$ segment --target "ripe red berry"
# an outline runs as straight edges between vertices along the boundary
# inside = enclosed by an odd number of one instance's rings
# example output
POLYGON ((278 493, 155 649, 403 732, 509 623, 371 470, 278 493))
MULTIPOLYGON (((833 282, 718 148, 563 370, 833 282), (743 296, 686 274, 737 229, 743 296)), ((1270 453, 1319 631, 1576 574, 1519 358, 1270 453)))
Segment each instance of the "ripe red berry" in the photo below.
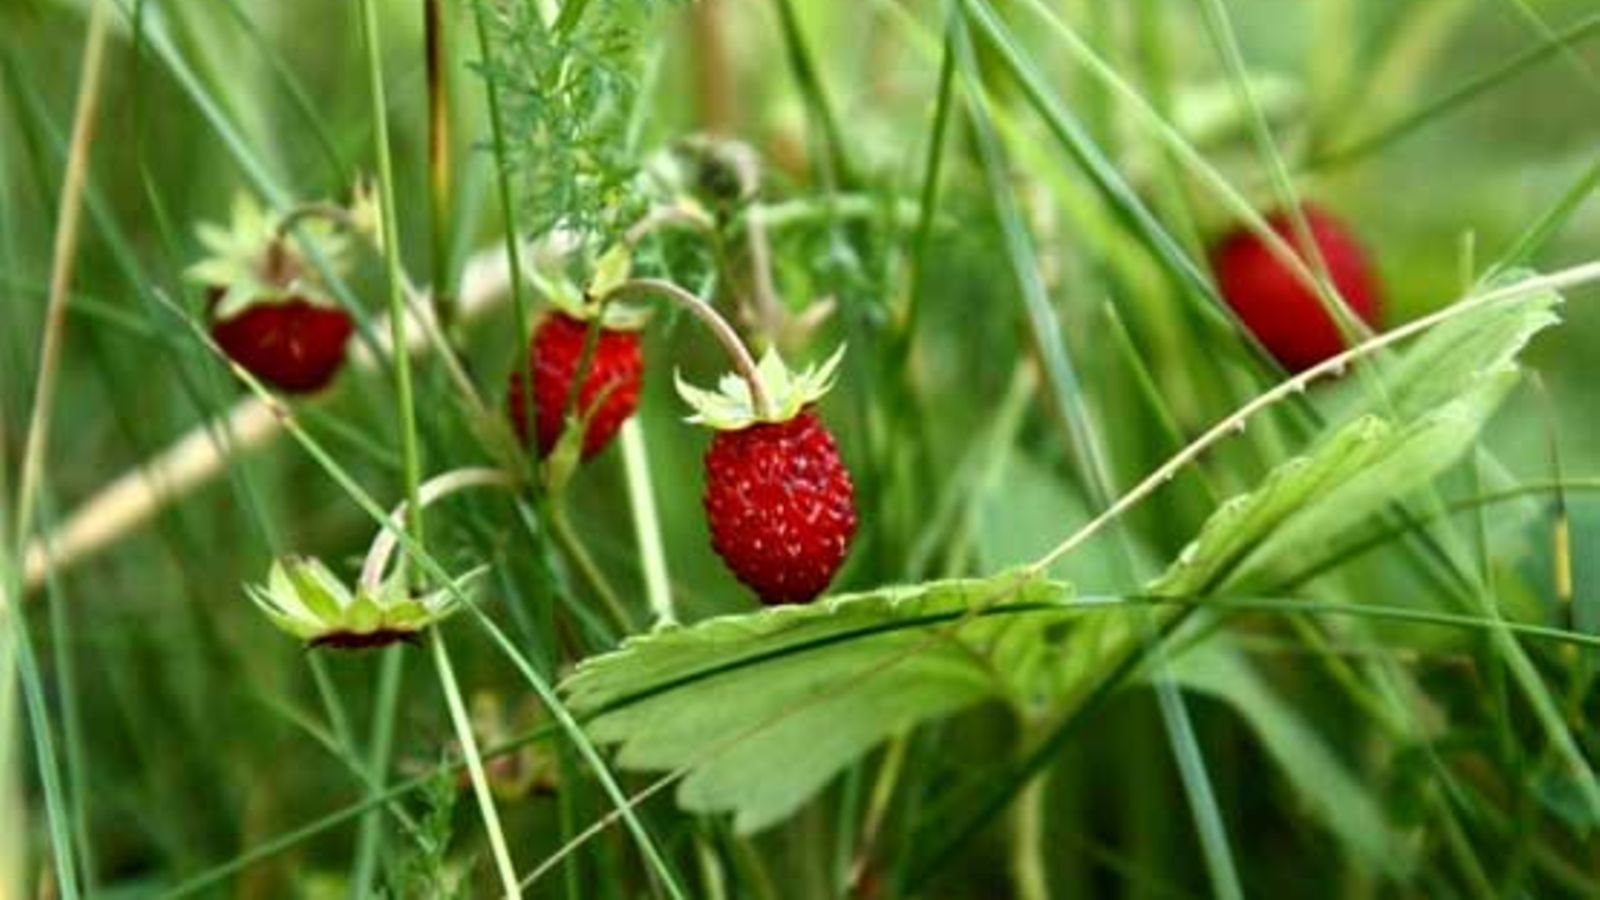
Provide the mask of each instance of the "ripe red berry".
MULTIPOLYGON (((225 318, 215 320, 211 326, 212 337, 229 357, 258 378, 286 392, 307 393, 321 389, 331 381, 344 361, 346 344, 353 330, 351 317, 341 309, 311 303, 298 297, 286 300, 258 301, 225 318)), ((221 290, 213 290, 213 303, 222 296, 221 290)))
MULTIPOLYGON (((624 421, 636 411, 643 371, 643 358, 638 332, 602 327, 576 404, 579 417, 589 417, 581 455, 586 459, 596 454, 612 440, 624 421)), ((564 428, 572 383, 579 369, 590 324, 562 312, 552 312, 537 327, 531 343, 531 373, 538 449, 542 459, 555 448, 564 428)), ((508 396, 509 413, 520 437, 527 441, 526 403, 520 371, 513 371, 508 396)))
MULTIPOLYGON (((1227 235, 1213 250, 1212 261, 1222 295, 1250 331, 1291 372, 1301 371, 1345 350, 1345 340, 1317 294, 1275 258, 1260 237, 1241 228, 1227 235)), ((1374 326, 1378 318, 1379 292, 1372 269, 1360 245, 1341 223, 1318 208, 1303 208, 1309 231, 1333 284, 1353 313, 1374 326)), ((1270 227, 1312 265, 1303 243, 1298 239, 1292 217, 1279 211, 1266 218, 1270 227)))
POLYGON ((809 409, 786 421, 757 423, 738 430, 718 431, 707 453, 705 505, 714 548, 737 577, 768 604, 803 603, 812 600, 828 586, 847 553, 857 525, 853 485, 830 432, 809 409))

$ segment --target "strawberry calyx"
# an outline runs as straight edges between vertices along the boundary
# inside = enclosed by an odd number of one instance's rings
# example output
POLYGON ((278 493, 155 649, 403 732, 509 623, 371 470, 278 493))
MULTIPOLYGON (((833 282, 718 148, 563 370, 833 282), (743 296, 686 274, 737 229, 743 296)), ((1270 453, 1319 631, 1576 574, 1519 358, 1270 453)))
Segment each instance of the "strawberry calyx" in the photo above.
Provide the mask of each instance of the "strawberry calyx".
POLYGON ((611 247, 593 261, 589 283, 580 286, 574 279, 564 273, 551 275, 530 268, 527 276, 539 292, 559 311, 582 322, 598 321, 603 328, 619 331, 641 331, 650 319, 652 311, 645 306, 613 300, 609 296, 629 279, 632 262, 632 249, 625 241, 611 247))
POLYGON ((214 320, 227 320, 257 305, 303 303, 328 308, 340 307, 313 261, 313 255, 335 273, 349 269, 350 242, 345 230, 364 230, 361 223, 371 218, 374 201, 366 191, 358 188, 355 203, 349 210, 329 205, 318 205, 280 215, 267 210, 249 193, 241 193, 234 199, 227 227, 209 223, 199 225, 198 236, 207 254, 187 269, 184 277, 207 288, 212 297, 210 313, 214 320))
POLYGON ((774 348, 768 348, 753 372, 766 399, 764 410, 752 395, 751 385, 746 377, 731 373, 723 375, 714 391, 698 387, 684 381, 679 371, 674 374, 675 385, 679 394, 694 412, 686 421, 721 431, 736 431, 761 423, 780 423, 792 420, 830 391, 846 347, 841 345, 825 362, 810 365, 799 371, 792 371, 774 348))
POLYGON ((354 592, 323 563, 314 557, 289 556, 274 561, 265 583, 246 585, 246 594, 278 628, 314 646, 354 649, 376 647, 410 639, 458 610, 458 595, 486 570, 477 568, 456 579, 454 586, 418 594, 409 590, 404 576, 399 573, 373 586, 359 585, 354 592))

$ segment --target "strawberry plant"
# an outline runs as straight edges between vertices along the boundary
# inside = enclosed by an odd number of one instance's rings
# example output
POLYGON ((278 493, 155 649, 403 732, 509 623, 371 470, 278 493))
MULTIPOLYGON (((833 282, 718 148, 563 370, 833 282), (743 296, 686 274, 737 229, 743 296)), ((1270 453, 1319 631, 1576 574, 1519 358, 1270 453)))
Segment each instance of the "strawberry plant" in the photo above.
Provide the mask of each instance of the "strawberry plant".
POLYGON ((1597 675, 1595 344, 1598 26, 1586 0, 1506 4, 841 0, 514 0, 328 5, 31 0, 1 12, 0 274, 0 897, 293 897, 814 898, 1164 896, 1592 896, 1600 817, 1597 675))

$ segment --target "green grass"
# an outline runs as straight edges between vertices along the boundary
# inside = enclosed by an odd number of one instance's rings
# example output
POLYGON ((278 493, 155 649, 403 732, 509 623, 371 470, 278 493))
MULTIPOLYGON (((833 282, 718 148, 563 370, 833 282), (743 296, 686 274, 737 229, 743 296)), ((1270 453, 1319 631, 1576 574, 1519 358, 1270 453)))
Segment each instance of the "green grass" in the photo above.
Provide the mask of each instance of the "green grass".
POLYGON ((1600 326, 1590 265, 1600 258, 1600 22, 1588 2, 956 0, 444 3, 436 81, 426 57, 425 4, 23 0, 0 13, 0 507, 0 898, 234 896, 845 897, 1588 896, 1600 857, 1594 686, 1600 667, 1600 423, 1592 357, 1600 326), (803 364, 849 344, 838 387, 819 405, 854 476, 862 523, 834 594, 961 578, 1004 587, 914 616, 847 609, 764 614, 709 548, 701 500, 706 431, 686 424, 671 372, 703 385, 729 366, 694 318, 660 305, 642 338, 649 371, 630 432, 561 485, 515 444, 501 410, 546 300, 528 275, 588 279, 591 259, 642 215, 697 189, 665 175, 672 148, 721 114, 761 167, 754 201, 697 193, 711 227, 654 229, 634 250, 634 276, 667 279, 712 302, 750 344, 803 364), (1264 213, 1298 196, 1347 220, 1378 262, 1387 332, 1533 269, 1563 279, 1562 319, 1521 354, 1527 378, 1483 428, 1438 451, 1461 461, 1381 502, 1309 489, 1272 533, 1315 522, 1325 540, 1282 558, 1269 532, 1185 590, 1151 590, 1221 503, 1256 488, 1354 408, 1411 421, 1390 371, 1412 342, 1384 348, 1343 378, 1295 391, 1219 295, 1205 248, 1234 223, 1263 233, 1264 213), (383 246, 321 276, 358 323, 354 364, 317 397, 282 397, 230 368, 206 339, 204 294, 182 274, 201 252, 195 231, 248 191, 276 210, 344 196, 363 173, 379 189, 383 246), (398 563, 422 587, 487 564, 483 587, 418 646, 363 653, 308 650, 274 629, 243 594, 282 553, 314 554, 347 578, 393 509, 440 473, 483 465, 512 474, 517 491, 463 491, 405 516, 398 563), (885 727, 773 824, 746 835, 723 810, 768 809, 744 790, 783 792, 864 715, 885 727), (113 510, 101 492, 192 433, 184 484, 113 510), (1074 586, 1059 597, 1014 603, 1011 570, 1024 565, 1074 586), (433 283, 454 319, 438 334, 398 315, 433 283), (608 671, 632 686, 620 700, 595 708, 581 685, 608 671), (1276 390, 1243 428, 1190 444, 1233 412, 1276 390), (84 58, 99 20, 106 30, 99 78, 84 58), (782 309, 760 312, 761 256, 782 309), (562 268, 551 251, 576 233, 585 247, 562 268))

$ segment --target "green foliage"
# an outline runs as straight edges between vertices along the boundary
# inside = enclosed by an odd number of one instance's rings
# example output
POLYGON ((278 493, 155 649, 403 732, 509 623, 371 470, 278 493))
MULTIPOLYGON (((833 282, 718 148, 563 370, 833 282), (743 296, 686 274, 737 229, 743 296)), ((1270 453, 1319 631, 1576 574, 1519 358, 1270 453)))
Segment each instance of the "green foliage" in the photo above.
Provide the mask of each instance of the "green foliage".
MULTIPOLYGON (((1009 573, 982 580, 943 581, 835 597, 811 606, 721 617, 628 640, 620 650, 584 662, 564 687, 574 710, 595 715, 589 727, 597 742, 621 744, 618 761, 625 768, 682 773, 678 802, 689 811, 734 813, 740 830, 756 830, 788 815, 850 761, 899 731, 986 699, 1003 698, 1022 708, 1061 698, 1070 709, 1138 647, 1138 629, 1129 615, 1107 614, 1078 623, 1064 585, 1009 573)), ((1381 411, 1336 424, 1304 454, 1277 466, 1254 491, 1224 503, 1167 571, 1148 586, 1152 594, 1183 598, 1207 596, 1245 580, 1245 574, 1349 533, 1382 507, 1421 487, 1465 452, 1518 376, 1515 355, 1536 332, 1552 324, 1559 296, 1547 292, 1462 313, 1410 347, 1371 390, 1381 411)), ((1323 778, 1329 787, 1350 781, 1326 754, 1291 758, 1290 751, 1316 742, 1234 659, 1188 667, 1191 683, 1235 701, 1303 787, 1323 778)), ((1319 789, 1318 807, 1337 832, 1363 836, 1357 846, 1392 869, 1376 807, 1368 797, 1337 809, 1319 789)), ((1170 609, 1152 613, 1162 621, 1178 615, 1170 609)))
POLYGON ((677 799, 686 810, 736 813, 735 826, 744 832, 763 828, 789 815, 839 771, 877 743, 930 718, 949 714, 985 698, 1002 697, 1020 701, 1049 691, 1054 677, 1045 645, 1070 612, 1063 605, 1070 592, 1064 584, 1007 573, 987 579, 956 580, 837 596, 810 605, 713 618, 688 627, 671 627, 629 640, 616 652, 585 661, 563 687, 573 710, 595 716, 588 727, 596 741, 621 744, 617 762, 629 769, 684 771, 677 799))
POLYGON ((1185 652, 1167 671, 1184 689, 1209 695, 1231 706, 1241 716, 1313 814, 1361 858, 1390 875, 1402 873, 1413 861, 1396 828, 1388 821, 1381 799, 1351 771, 1332 748, 1339 743, 1318 731, 1292 701, 1281 695, 1236 644, 1221 636, 1185 652))
POLYGON ((460 872, 453 869, 448 853, 454 828, 454 819, 460 788, 456 775, 451 770, 444 770, 427 781, 421 792, 422 815, 417 821, 416 841, 405 843, 407 849, 397 853, 391 861, 388 890, 388 895, 395 898, 439 898, 443 900, 465 896, 460 872))
MULTIPOLYGON (((480 733, 491 779, 546 758, 560 775, 494 797, 513 869, 538 896, 842 897, 843 873, 860 863, 859 896, 1202 896, 1221 859, 1251 896, 1590 896, 1600 840, 1595 675, 1597 491, 1600 307, 1582 303, 1534 349, 1544 389, 1505 403, 1522 340, 1549 323, 1546 297, 1483 308, 1261 417, 1042 574, 1079 586, 983 577, 1037 560, 1170 453, 1282 375, 1249 360, 1204 265, 1210 238, 1296 193, 1344 218, 1377 264, 1385 300, 1380 331, 1434 311, 1480 273, 1536 264, 1590 285, 1599 238, 1594 0, 1129 3, 567 0, 441 2, 449 170, 432 217, 425 22, 417 5, 26 0, 1 10, 0 290, 0 504, 9 538, 30 416, 51 422, 35 520, 56 551, 48 579, 19 584, 21 642, 0 640, 0 688, 0 894, 22 896, 451 896, 487 891, 496 862, 422 654, 309 653, 275 632, 241 591, 284 554, 314 555, 345 572, 405 489, 395 425, 414 414, 424 474, 517 461, 502 404, 510 361, 524 359, 528 297, 506 297, 501 173, 520 235, 573 228, 586 241, 563 271, 576 280, 641 209, 659 145, 682 148, 708 127, 761 160, 762 188, 705 198, 719 229, 660 229, 637 247, 638 273, 670 278, 716 303, 757 350, 772 336, 751 307, 750 223, 765 222, 785 356, 816 361, 848 342, 837 390, 820 404, 856 479, 862 524, 838 590, 951 578, 739 617, 750 601, 708 547, 701 508, 703 432, 685 426, 669 373, 724 370, 716 349, 683 314, 658 314, 644 333, 650 369, 638 411, 647 465, 609 454, 576 469, 567 495, 577 552, 557 546, 536 480, 522 496, 464 494, 428 508, 425 572, 491 565, 478 601, 444 627, 471 692, 544 707, 543 726, 480 733), (459 316, 418 355, 410 403, 382 364, 377 259, 328 281, 361 322, 354 361, 327 392, 215 427, 251 402, 163 299, 205 314, 181 274, 203 254, 194 232, 244 190, 276 209, 340 191, 375 166, 378 113, 390 123, 398 279, 423 293, 442 247, 459 316), (77 242, 56 243, 89 9, 111 24, 77 242), (807 804, 806 815, 749 842, 612 772, 547 685, 585 657, 570 696, 630 766, 679 779, 686 803, 757 828, 807 804), (48 281, 72 262, 55 402, 34 410, 48 281), (606 589, 641 628, 647 591, 689 626, 634 639, 625 651, 596 601, 606 589), (1073 461, 1063 399, 1104 454, 1104 491, 1073 461), (1554 510, 1571 511, 1572 607, 1560 599, 1554 510), (649 481, 660 514, 635 518, 626 486, 649 481), (507 153, 479 151, 492 137, 486 87, 498 98, 507 153), (1038 377, 1059 337, 1077 378, 1038 377), (976 65, 959 64, 947 39, 963 20, 976 65), (160 505, 129 513, 141 483, 158 488, 160 505), (658 532, 665 579, 638 551, 658 532), (1135 597, 1192 537, 1188 559, 1135 597)), ((536 241, 519 277, 562 272, 536 241)))
POLYGON ((1330 546, 1384 506, 1404 498, 1460 458, 1521 374, 1514 358, 1534 334, 1558 321, 1553 311, 1562 299, 1551 291, 1466 312, 1432 330, 1390 365, 1381 366, 1376 381, 1358 384, 1373 412, 1357 412, 1336 424, 1303 455, 1279 465, 1255 491, 1226 502, 1207 522, 1196 539, 1150 588, 1153 593, 1173 595, 1201 594, 1226 588, 1248 588, 1254 574, 1300 557, 1310 548, 1330 546))
POLYGON ((560 227, 582 232, 615 230, 626 224, 640 209, 629 188, 640 166, 628 131, 638 102, 644 34, 659 3, 644 0, 592 0, 563 4, 562 15, 553 22, 545 21, 542 4, 533 2, 499 3, 483 0, 495 54, 478 68, 500 96, 506 145, 505 158, 496 161, 516 174, 520 226, 533 236, 560 227))

